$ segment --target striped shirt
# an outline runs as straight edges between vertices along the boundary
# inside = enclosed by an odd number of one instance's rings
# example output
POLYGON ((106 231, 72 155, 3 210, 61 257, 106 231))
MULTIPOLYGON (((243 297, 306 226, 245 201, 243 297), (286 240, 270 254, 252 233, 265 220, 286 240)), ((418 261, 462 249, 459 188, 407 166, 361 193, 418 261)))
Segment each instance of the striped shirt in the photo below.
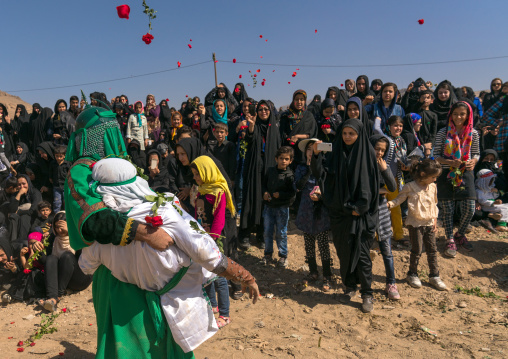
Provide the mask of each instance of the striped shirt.
POLYGON ((504 114, 498 113, 503 106, 503 100, 508 96, 503 96, 493 105, 486 111, 482 119, 482 121, 490 125, 497 126, 501 124, 499 131, 499 133, 496 137, 494 146, 494 150, 499 153, 505 152, 504 144, 508 137, 508 114, 504 114))
MULTIPOLYGON (((436 136, 436 140, 434 150, 434 154, 435 158, 440 157, 444 158, 445 147, 447 131, 447 126, 438 131, 436 136)), ((474 128, 472 131, 472 140, 470 149, 469 154, 469 159, 479 159, 480 157, 479 136, 477 131, 474 128)), ((448 169, 450 166, 447 164, 441 164, 443 169, 448 169)))

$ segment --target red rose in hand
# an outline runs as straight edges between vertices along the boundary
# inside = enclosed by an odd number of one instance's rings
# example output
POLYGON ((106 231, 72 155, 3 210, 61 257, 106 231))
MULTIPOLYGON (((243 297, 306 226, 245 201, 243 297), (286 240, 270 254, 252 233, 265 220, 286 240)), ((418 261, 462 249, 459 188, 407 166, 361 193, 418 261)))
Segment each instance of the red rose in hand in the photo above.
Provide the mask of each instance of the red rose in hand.
POLYGON ((130 9, 130 7, 129 6, 124 4, 116 7, 119 18, 128 19, 129 19, 130 9))
POLYGON ((151 43, 154 38, 150 33, 148 33, 142 36, 142 41, 144 41, 147 45, 151 43))
POLYGON ((164 224, 163 223, 161 216, 149 217, 151 216, 146 216, 145 219, 146 222, 152 225, 152 227, 158 227, 164 224))

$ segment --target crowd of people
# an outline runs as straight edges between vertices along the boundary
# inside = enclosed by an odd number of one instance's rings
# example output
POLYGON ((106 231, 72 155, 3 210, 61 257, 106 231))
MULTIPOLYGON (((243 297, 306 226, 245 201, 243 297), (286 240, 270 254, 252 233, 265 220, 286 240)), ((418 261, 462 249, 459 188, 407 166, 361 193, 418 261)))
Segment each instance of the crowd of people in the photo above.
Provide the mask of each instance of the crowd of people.
MULTIPOLYGON (((264 256, 259 265, 274 265, 282 269, 288 266, 287 227, 291 217, 302 234, 309 272, 303 281, 318 281, 317 242, 322 264, 322 291, 330 291, 333 263, 329 245, 329 231, 339 259, 340 276, 345 289, 340 301, 346 303, 355 295, 359 284, 365 312, 373 311, 371 246, 377 241, 385 264, 387 296, 394 301, 400 299, 395 277, 392 244, 410 249, 410 265, 406 280, 414 289, 422 286, 418 273, 418 263, 425 245, 430 270, 429 283, 440 291, 448 288, 440 277, 435 233, 438 224, 444 227, 446 244, 443 256, 454 258, 459 250, 471 251, 475 248, 467 236, 473 222, 493 232, 508 232, 507 169, 501 165, 508 157, 508 84, 497 78, 491 81, 491 92, 482 92, 477 98, 470 86, 454 87, 447 79, 436 86, 419 78, 410 84, 402 97, 397 85, 363 76, 345 81, 345 90, 331 85, 323 98, 316 94, 311 100, 303 89, 294 92, 288 109, 279 108, 270 100, 255 100, 249 97, 243 84, 237 82, 232 92, 223 83, 213 89, 202 99, 197 96, 182 103, 179 109, 170 106, 167 99, 157 102, 152 94, 131 104, 125 94, 108 100, 103 92, 90 93, 90 105, 113 110, 126 148, 124 155, 147 180, 150 189, 159 193, 170 192, 177 196, 181 204, 219 244, 225 256, 236 258, 236 252, 256 245, 264 249, 264 256), (403 234, 404 225, 409 231, 409 241, 403 234), (274 255, 274 239, 278 250, 277 260, 274 255)), ((2 302, 29 301, 50 311, 56 310, 59 300, 66 292, 85 290, 93 280, 78 264, 81 251, 72 248, 67 227, 64 195, 66 179, 73 164, 66 147, 83 145, 74 139, 78 117, 85 107, 85 99, 71 96, 69 102, 59 98, 53 109, 33 103, 31 115, 21 103, 13 115, 0 103, 0 283, 5 290, 2 302)), ((219 313, 218 328, 230 323, 229 298, 240 299, 243 294, 239 285, 222 277, 206 288, 213 310, 219 313)), ((88 143, 94 143, 93 133, 88 133, 88 143)))

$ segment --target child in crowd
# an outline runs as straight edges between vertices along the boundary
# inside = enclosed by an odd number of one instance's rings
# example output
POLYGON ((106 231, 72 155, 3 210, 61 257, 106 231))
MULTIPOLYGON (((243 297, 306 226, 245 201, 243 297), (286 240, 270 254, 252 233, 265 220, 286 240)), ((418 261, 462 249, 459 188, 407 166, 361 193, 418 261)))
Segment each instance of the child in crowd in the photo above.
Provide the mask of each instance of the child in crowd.
POLYGON ((67 152, 67 146, 57 146, 54 151, 54 155, 55 159, 51 162, 50 169, 50 181, 53 186, 53 206, 55 213, 59 212, 60 210, 65 208, 64 198, 63 193, 64 187, 68 172, 71 166, 71 162, 65 161, 66 150, 67 152))
POLYGON ((217 140, 217 144, 213 147, 212 154, 220 161, 229 177, 232 180, 234 180, 236 176, 236 168, 237 164, 236 151, 236 147, 234 143, 227 140, 228 132, 228 125, 220 122, 215 124, 213 133, 217 140))
POLYGON ((397 105, 398 89, 394 83, 388 82, 382 85, 380 93, 381 95, 380 101, 366 106, 365 109, 370 116, 370 118, 374 118, 375 120, 374 128, 376 132, 388 132, 388 119, 394 116, 403 117, 405 116, 404 110, 398 103, 397 105))
POLYGON ((301 151, 306 157, 306 162, 303 162, 298 165, 295 172, 295 186, 296 190, 302 193, 302 197, 295 222, 298 229, 300 229, 303 233, 306 254, 305 258, 309 268, 310 273, 304 281, 306 283, 317 280, 319 276, 317 266, 315 244, 317 240, 323 271, 323 281, 322 290, 325 292, 330 291, 332 271, 331 273, 332 262, 329 245, 328 232, 330 228, 330 221, 327 208, 322 204, 318 181, 312 174, 310 168, 310 164, 313 153, 312 146, 317 139, 308 139, 300 142, 298 145, 301 151))
POLYGON ((21 142, 19 142, 16 147, 16 151, 13 155, 12 157, 12 161, 10 163, 16 173, 23 173, 25 170, 26 166, 30 159, 29 158, 30 153, 29 152, 27 145, 21 142))
POLYGON ((39 227, 42 231, 43 237, 45 238, 49 236, 51 231, 51 225, 53 221, 54 216, 52 212, 51 204, 47 201, 43 201, 38 204, 38 216, 34 221, 30 230, 30 232, 35 232, 39 227))
POLYGON ((433 159, 424 159, 421 161, 415 161, 411 167, 410 172, 414 181, 409 183, 404 186, 400 194, 392 201, 388 201, 388 208, 392 208, 398 206, 407 199, 409 209, 406 224, 409 231, 411 243, 410 266, 407 278, 407 282, 414 288, 421 288, 422 284, 418 276, 418 263, 425 245, 429 268, 429 283, 438 290, 447 290, 446 286, 439 276, 439 269, 437 261, 437 251, 435 235, 437 228, 437 219, 438 215, 437 200, 437 185, 434 183, 441 173, 441 165, 433 159))
POLYGON ((392 252, 391 247, 391 239, 393 235, 391 227, 390 211, 387 207, 386 193, 390 192, 394 192, 397 188, 396 182, 387 162, 391 160, 394 154, 394 143, 386 137, 382 135, 373 135, 369 140, 375 151, 378 166, 381 174, 379 202, 379 227, 377 231, 380 251, 382 255, 385 267, 386 277, 386 292, 389 299, 396 300, 401 299, 396 285, 392 252))
POLYGON ((262 186, 263 190, 264 209, 263 213, 264 223, 264 235, 265 247, 263 263, 266 264, 272 260, 273 250, 273 235, 275 229, 275 236, 277 245, 279 252, 279 259, 277 263, 278 267, 287 267, 288 263, 287 258, 287 228, 289 217, 289 208, 292 204, 295 198, 295 192, 293 184, 294 180, 294 176, 293 172, 289 167, 293 160, 294 154, 292 147, 286 146, 282 146, 277 151, 275 157, 277 165, 268 169, 266 176, 264 177, 262 186))
MULTIPOLYGON (((198 186, 198 190, 195 202, 195 217, 201 225, 210 235, 214 240, 218 242, 219 248, 223 247, 223 242, 220 238, 224 228, 226 220, 226 208, 228 208, 232 216, 235 217, 235 210, 232 197, 227 183, 220 171, 211 158, 207 156, 200 156, 191 163, 191 168, 194 179, 198 186)), ((229 292, 227 280, 221 276, 205 288, 212 306, 215 310, 219 312, 219 318, 217 322, 218 327, 221 328, 229 324, 231 320, 229 313, 229 292)))
POLYGON ((434 96, 432 90, 425 90, 420 93, 420 97, 419 101, 420 109, 416 112, 421 116, 422 125, 420 129, 417 133, 420 140, 425 148, 424 156, 430 156, 437 133, 437 129, 438 117, 436 113, 430 110, 430 106, 434 100, 434 96))
POLYGON ((495 179, 498 176, 488 169, 483 169, 477 172, 477 178, 475 183, 478 202, 481 206, 482 211, 489 213, 489 217, 498 221, 495 230, 499 232, 508 232, 507 224, 508 220, 508 204, 504 204, 500 198, 499 190, 495 186, 495 179))
POLYGON ((169 137, 169 141, 170 147, 174 149, 176 145, 176 140, 177 136, 176 136, 178 129, 182 127, 183 125, 182 118, 182 114, 179 112, 175 112, 172 114, 171 121, 171 125, 169 137))
MULTIPOLYGON (((403 119, 399 116, 391 116, 387 122, 387 126, 388 138, 394 143, 394 152, 392 158, 387 162, 397 183, 397 187, 395 191, 386 193, 386 199, 389 201, 396 198, 404 185, 404 179, 403 170, 407 169, 405 165, 407 158, 407 147, 405 141, 401 136, 403 129, 403 119)), ((393 236, 395 241, 400 241, 401 244, 408 245, 408 241, 404 239, 402 215, 400 207, 397 207, 391 210, 391 221, 393 229, 393 236)))
POLYGON ((141 101, 137 101, 134 105, 135 113, 130 115, 127 125, 126 137, 129 144, 132 140, 137 140, 139 143, 141 152, 145 150, 145 146, 148 146, 148 140, 149 136, 147 120, 145 115, 142 113, 144 112, 143 105, 141 101))

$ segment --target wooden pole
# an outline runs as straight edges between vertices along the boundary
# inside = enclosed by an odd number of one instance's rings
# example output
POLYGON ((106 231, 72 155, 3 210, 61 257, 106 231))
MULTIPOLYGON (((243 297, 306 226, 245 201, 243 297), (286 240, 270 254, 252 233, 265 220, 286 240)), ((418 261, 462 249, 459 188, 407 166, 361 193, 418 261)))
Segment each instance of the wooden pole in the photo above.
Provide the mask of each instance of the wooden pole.
POLYGON ((218 86, 217 77, 216 60, 216 56, 214 52, 212 57, 214 64, 215 81, 215 87, 217 87, 218 86))

